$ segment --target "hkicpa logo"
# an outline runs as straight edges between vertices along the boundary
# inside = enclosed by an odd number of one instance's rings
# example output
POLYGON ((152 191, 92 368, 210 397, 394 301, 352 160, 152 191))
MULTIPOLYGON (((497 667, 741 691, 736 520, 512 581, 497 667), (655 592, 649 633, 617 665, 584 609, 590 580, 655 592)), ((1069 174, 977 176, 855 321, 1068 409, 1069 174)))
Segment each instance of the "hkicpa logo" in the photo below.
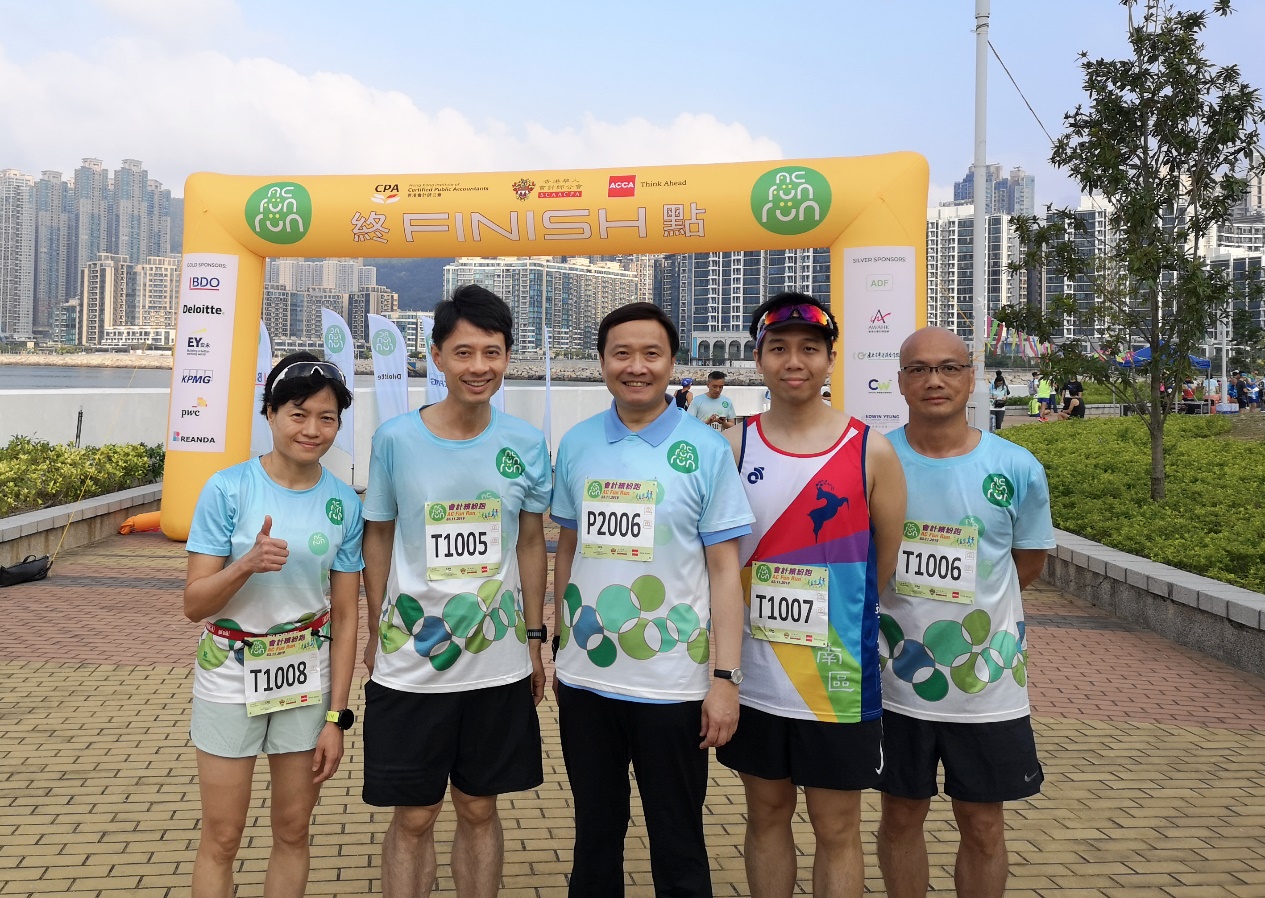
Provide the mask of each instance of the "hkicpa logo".
POLYGON ((1004 474, 993 473, 986 476, 982 485, 982 489, 987 500, 996 506, 1003 507, 1009 507, 1014 499, 1015 493, 1014 485, 1004 474))
POLYGON ((756 566, 755 575, 758 582, 765 583, 771 582, 772 577, 772 571, 769 565, 761 563, 756 566))
POLYGON ((530 197, 536 186, 534 182, 527 178, 522 178, 512 184, 511 187, 519 201, 525 201, 530 197))
POLYGON ((671 446, 668 451, 668 460, 671 467, 682 473, 691 473, 698 470, 699 465, 697 448, 687 441, 678 441, 671 446))
POLYGON ((245 215, 249 227, 258 236, 270 243, 286 245, 295 243, 304 238, 310 228, 312 217, 312 203, 310 195, 306 188, 296 182, 277 182, 263 186, 252 193, 246 204, 245 215))
POLYGON ((314 532, 309 538, 308 545, 311 552, 315 555, 323 555, 330 549, 330 541, 327 535, 321 532, 314 532))
POLYGON ((326 513, 329 520, 336 526, 341 526, 344 521, 344 507, 342 501, 337 498, 331 498, 326 505, 326 513))
POLYGON ((332 324, 326 331, 324 335, 324 341, 327 351, 334 353, 340 353, 343 349, 345 345, 345 337, 343 329, 336 324, 332 324))
POLYGON ((396 340, 395 336, 389 328, 382 328, 373 334, 373 338, 372 343, 374 351, 380 355, 387 356, 393 354, 396 348, 396 340))
POLYGON ((446 508, 442 503, 434 503, 431 506, 428 516, 433 523, 440 523, 444 521, 447 515, 446 508))
POLYGON ((805 233, 817 227, 829 212, 832 198, 831 186, 825 176, 809 168, 794 166, 784 166, 765 173, 754 184, 751 195, 752 214, 763 228, 779 235, 796 235, 805 233))
POLYGON ((505 447, 498 454, 496 460, 498 473, 509 479, 516 479, 524 473, 524 466, 519 456, 511 448, 505 447))

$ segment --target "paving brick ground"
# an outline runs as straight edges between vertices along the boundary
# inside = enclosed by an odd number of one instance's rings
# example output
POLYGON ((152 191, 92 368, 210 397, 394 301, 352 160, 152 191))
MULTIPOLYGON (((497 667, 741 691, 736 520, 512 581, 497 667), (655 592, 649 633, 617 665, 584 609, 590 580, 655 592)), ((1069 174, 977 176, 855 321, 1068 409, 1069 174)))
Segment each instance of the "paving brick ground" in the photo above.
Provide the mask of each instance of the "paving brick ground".
MULTIPOLYGON (((11 635, 0 654, 0 896, 185 896, 198 834, 198 805, 193 753, 187 738, 190 662, 198 628, 180 616, 183 548, 155 535, 131 535, 61 555, 49 581, 0 591, 0 611, 11 635)), ((1044 794, 1009 811, 1012 873, 1008 895, 1018 898, 1262 898, 1265 883, 1265 682, 1162 640, 1050 588, 1037 587, 1026 596, 1031 647, 1032 699, 1047 781, 1044 794)), ((543 705, 546 784, 503 802, 507 849, 503 896, 563 896, 573 828, 552 702, 543 705)), ((345 765, 324 790, 313 831, 313 872, 309 893, 352 896, 378 893, 377 861, 387 816, 360 803, 361 750, 358 729, 351 732, 345 765)), ((713 764, 707 819, 717 896, 747 894, 742 865, 743 807, 739 783, 727 770, 713 764)), ((269 842, 266 800, 258 800, 240 854, 239 896, 260 896, 269 842)), ((954 839, 946 802, 935 802, 929 827, 935 891, 950 892, 954 839)), ((628 842, 629 897, 652 895, 645 832, 637 809, 628 842)), ((883 892, 872 853, 878 801, 870 794, 863 808, 870 892, 883 892)), ((803 891, 813 851, 806 819, 798 819, 803 891)), ((454 893, 441 844, 439 895, 454 893)), ((265 795, 266 767, 260 764, 256 786, 265 795)), ((450 834, 450 814, 440 824, 450 834)))

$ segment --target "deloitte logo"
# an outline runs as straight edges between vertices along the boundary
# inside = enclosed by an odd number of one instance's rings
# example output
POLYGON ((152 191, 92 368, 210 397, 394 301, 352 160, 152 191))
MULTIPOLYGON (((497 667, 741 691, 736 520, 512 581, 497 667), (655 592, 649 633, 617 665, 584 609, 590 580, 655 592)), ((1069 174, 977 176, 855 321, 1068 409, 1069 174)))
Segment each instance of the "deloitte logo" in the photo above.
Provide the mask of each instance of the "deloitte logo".
POLYGON ((336 354, 342 352, 345 345, 345 337, 342 328, 335 324, 330 326, 326 331, 324 335, 324 342, 328 352, 336 354))
POLYGON ((780 235, 797 235, 806 233, 816 228, 829 213, 832 197, 829 181, 817 171, 799 166, 784 166, 765 173, 754 184, 751 195, 751 210, 758 223, 767 230, 780 235))
POLYGON ((270 243, 285 245, 296 243, 305 237, 310 228, 312 217, 312 203, 310 195, 306 188, 296 182, 277 182, 263 186, 252 193, 245 206, 245 218, 250 229, 259 237, 270 243))
POLYGON ((380 355, 387 356, 394 354, 396 346, 396 339, 393 333, 387 328, 383 328, 373 334, 372 343, 374 352, 380 355))

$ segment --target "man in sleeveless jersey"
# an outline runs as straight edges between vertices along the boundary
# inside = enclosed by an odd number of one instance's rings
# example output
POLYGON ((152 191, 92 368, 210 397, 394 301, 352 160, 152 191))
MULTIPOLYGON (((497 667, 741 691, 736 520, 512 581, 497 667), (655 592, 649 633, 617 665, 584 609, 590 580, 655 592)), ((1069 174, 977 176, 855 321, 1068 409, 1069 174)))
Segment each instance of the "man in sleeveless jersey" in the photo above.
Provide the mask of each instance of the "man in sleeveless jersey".
POLYGON ((751 533, 738 541, 746 606, 742 653, 741 716, 733 740, 717 749, 717 759, 741 774, 748 807, 745 862, 751 898, 790 898, 797 875, 792 826, 799 789, 803 789, 815 840, 812 893, 819 898, 861 898, 864 882, 860 821, 861 790, 875 786, 883 761, 877 607, 879 590, 895 569, 907 496, 900 464, 887 440, 862 422, 821 401, 821 390, 832 368, 838 329, 833 316, 813 296, 782 292, 755 309, 751 324, 756 364, 770 392, 770 408, 727 434, 756 520, 751 533))
POLYGON ((550 459, 541 431, 491 406, 506 370, 513 334, 512 314, 499 296, 470 284, 436 307, 431 360, 446 375, 448 394, 442 401, 384 422, 374 435, 368 489, 364 500, 366 587, 369 609, 363 799, 369 805, 394 808, 382 846, 382 888, 385 898, 426 898, 437 877, 433 827, 448 793, 458 818, 451 853, 453 878, 460 898, 491 898, 499 889, 505 844, 497 810, 497 795, 534 788, 543 782, 540 728, 535 706, 543 697, 543 603, 547 561, 542 524, 551 489, 550 459))
POLYGON ((1026 449, 968 425, 965 411, 974 384, 970 356, 962 339, 950 331, 928 327, 915 332, 901 345, 899 387, 909 409, 909 424, 888 435, 904 468, 908 487, 908 505, 896 573, 880 598, 880 650, 883 656, 884 743, 886 763, 878 788, 883 792, 877 854, 889 897, 922 898, 928 892, 929 868, 923 825, 937 788, 937 769, 941 764, 960 838, 954 874, 958 898, 1001 898, 1008 874, 1003 803, 1038 794, 1043 779, 1029 714, 1026 641, 1021 592, 1041 574, 1049 548, 1055 546, 1045 469, 1026 449))
POLYGON ((649 836, 651 871, 657 896, 708 898, 713 895, 702 821, 709 748, 727 743, 737 722, 742 620, 737 541, 750 532, 752 517, 724 437, 663 398, 680 342, 674 323, 653 303, 633 303, 614 310, 599 325, 597 343, 603 378, 614 399, 609 409, 574 426, 559 443, 551 514, 561 527, 554 574, 558 635, 556 673, 560 739, 573 797, 576 836, 569 890, 570 898, 620 898, 624 893, 624 845, 630 810, 629 763, 635 772, 649 836), (715 679, 709 670, 714 645, 715 679))

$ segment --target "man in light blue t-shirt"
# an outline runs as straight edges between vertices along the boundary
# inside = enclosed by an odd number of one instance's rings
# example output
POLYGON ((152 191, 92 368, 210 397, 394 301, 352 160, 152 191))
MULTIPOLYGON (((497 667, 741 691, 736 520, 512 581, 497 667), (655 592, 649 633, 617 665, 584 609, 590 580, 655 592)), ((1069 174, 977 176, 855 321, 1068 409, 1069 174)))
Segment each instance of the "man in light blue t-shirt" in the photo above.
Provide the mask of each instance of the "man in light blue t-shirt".
POLYGON ((556 675, 562 750, 573 795, 576 836, 569 890, 571 898, 618 898, 624 894, 623 854, 630 807, 629 762, 633 764, 650 837, 651 865, 656 894, 708 898, 713 894, 701 816, 707 781, 708 748, 728 742, 737 724, 743 613, 737 540, 748 533, 753 519, 726 439, 663 399, 680 341, 672 321, 652 303, 634 303, 614 310, 600 323, 597 342, 603 377, 614 399, 610 409, 573 427, 559 444, 551 513, 561 528, 554 577, 557 620, 556 675), (709 675, 710 633, 715 643, 715 678, 709 675))
POLYGON ((715 370, 708 375, 706 392, 701 396, 694 398, 689 406, 689 413, 714 429, 720 431, 727 430, 736 423, 735 410, 730 399, 722 395, 726 379, 723 371, 715 370))

